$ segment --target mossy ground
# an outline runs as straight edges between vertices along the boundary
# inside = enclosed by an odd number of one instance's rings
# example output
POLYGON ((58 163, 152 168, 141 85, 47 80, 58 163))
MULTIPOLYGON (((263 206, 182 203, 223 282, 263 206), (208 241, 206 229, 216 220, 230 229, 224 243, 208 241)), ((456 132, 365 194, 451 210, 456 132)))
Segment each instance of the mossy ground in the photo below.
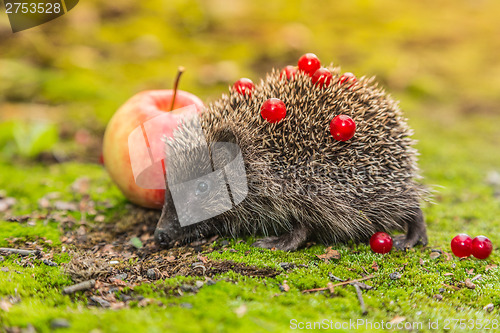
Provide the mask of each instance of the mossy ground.
MULTIPOLYGON (((205 280, 201 277, 180 276, 143 284, 127 292, 155 300, 146 305, 131 301, 128 307, 114 310, 91 306, 84 294, 62 295, 61 289, 73 283, 61 266, 51 267, 34 258, 33 266, 21 267, 16 256, 4 256, 0 273, 0 300, 21 299, 7 310, 0 308, 0 329, 33 326, 37 332, 50 332, 54 319, 66 319, 70 327, 57 330, 63 332, 164 332, 289 331, 290 321, 311 322, 325 319, 340 323, 360 319, 376 323, 404 319, 403 323, 422 322, 422 331, 445 331, 446 320, 463 320, 465 326, 453 328, 453 321, 447 326, 453 331, 481 331, 471 328, 469 320, 485 323, 500 318, 500 270, 493 265, 499 264, 500 190, 486 180, 490 172, 500 172, 500 101, 498 97, 500 70, 497 14, 500 8, 495 2, 471 3, 439 2, 406 3, 388 0, 375 2, 361 1, 330 4, 320 10, 309 2, 294 1, 268 2, 236 2, 230 7, 213 0, 201 5, 196 2, 171 1, 166 5, 156 1, 144 3, 125 1, 120 6, 92 1, 79 4, 73 14, 35 30, 0 41, 2 70, 0 114, 8 119, 29 118, 28 109, 60 126, 60 131, 74 132, 85 127, 91 135, 100 135, 109 117, 132 93, 149 88, 167 88, 179 63, 189 68, 181 87, 209 100, 217 97, 233 79, 246 75, 255 80, 272 67, 295 62, 299 54, 313 50, 325 61, 334 61, 353 73, 375 74, 399 100, 415 132, 425 184, 435 188, 434 204, 424 205, 430 245, 404 253, 374 254, 366 244, 334 245, 342 259, 324 262, 315 256, 326 251, 320 244, 292 253, 251 248, 251 239, 233 240, 221 250, 203 254, 211 260, 226 260, 275 269, 282 273, 273 278, 258 278, 227 272, 214 277, 216 284, 203 286, 196 292, 171 292, 179 286, 205 280), (461 232, 487 235, 495 245, 493 254, 486 260, 430 257, 431 248, 450 253, 450 238, 461 232), (353 286, 336 287, 334 292, 301 293, 306 289, 325 287, 330 280, 328 272, 342 279, 356 279, 370 273, 375 276, 364 283, 375 287, 362 293, 368 313, 363 317, 353 286), (460 283, 479 275, 472 290, 460 283), (279 263, 304 264, 284 271, 279 263), (437 330, 428 329, 429 322, 440 322, 437 330), (388 276, 397 271, 402 277, 394 280, 388 276), (290 291, 281 291, 285 279, 290 291), (493 303, 492 312, 482 308, 493 303), (457 291, 444 285, 461 287, 457 291), (371 268, 375 261, 380 269, 371 268)), ((90 178, 90 198, 97 203, 96 209, 105 215, 104 223, 115 223, 118 216, 127 215, 128 205, 100 165, 88 162, 99 154, 81 149, 71 136, 58 142, 56 149, 84 154, 69 162, 48 165, 3 151, 0 166, 0 189, 18 201, 9 214, 22 215, 38 209, 38 200, 50 192, 59 192, 63 201, 77 200, 70 184, 82 176, 90 178)), ((70 262, 70 255, 63 251, 61 223, 37 219, 34 223, 0 222, 0 247, 22 247, 25 242, 34 242, 57 254, 51 259, 58 264, 70 262)), ((80 212, 71 212, 69 216, 81 221, 80 212)), ((362 327, 358 331, 384 331, 362 327)), ((353 331, 351 326, 337 331, 353 331)))

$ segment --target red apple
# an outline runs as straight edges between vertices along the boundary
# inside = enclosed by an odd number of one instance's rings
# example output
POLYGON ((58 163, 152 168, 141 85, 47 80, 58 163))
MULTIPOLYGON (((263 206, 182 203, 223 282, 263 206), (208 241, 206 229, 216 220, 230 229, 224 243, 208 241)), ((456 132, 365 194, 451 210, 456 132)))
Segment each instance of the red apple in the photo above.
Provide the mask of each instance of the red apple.
POLYGON ((110 176, 125 196, 132 202, 143 207, 160 209, 163 204, 165 192, 165 169, 163 143, 160 139, 164 136, 171 137, 181 120, 193 112, 201 112, 205 106, 197 96, 178 89, 173 106, 173 111, 170 111, 175 90, 154 90, 138 93, 126 102, 113 116, 108 124, 104 135, 103 148, 103 154, 104 164, 110 176))

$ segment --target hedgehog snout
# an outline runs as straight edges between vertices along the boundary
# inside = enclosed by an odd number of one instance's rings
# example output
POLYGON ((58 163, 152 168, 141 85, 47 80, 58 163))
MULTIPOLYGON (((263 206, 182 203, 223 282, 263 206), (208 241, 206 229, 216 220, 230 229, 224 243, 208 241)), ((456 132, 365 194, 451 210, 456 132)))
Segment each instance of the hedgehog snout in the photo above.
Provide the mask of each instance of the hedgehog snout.
POLYGON ((170 191, 167 186, 165 196, 165 200, 163 208, 162 213, 158 222, 154 235, 155 240, 158 245, 165 247, 169 247, 172 242, 178 239, 181 233, 179 221, 178 217, 170 191))
POLYGON ((167 247, 171 241, 171 240, 168 235, 166 230, 165 229, 157 228, 156 229, 154 233, 154 237, 157 244, 163 247, 167 247))

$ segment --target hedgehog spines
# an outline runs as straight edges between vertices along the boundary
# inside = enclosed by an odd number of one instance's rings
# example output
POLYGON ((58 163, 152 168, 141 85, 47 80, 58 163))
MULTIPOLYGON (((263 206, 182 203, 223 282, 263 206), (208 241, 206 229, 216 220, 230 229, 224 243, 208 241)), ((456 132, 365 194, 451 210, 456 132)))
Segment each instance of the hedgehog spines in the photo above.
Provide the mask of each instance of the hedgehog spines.
POLYGON ((225 230, 232 235, 248 232, 276 233, 293 229, 296 224, 308 226, 321 241, 365 240, 376 230, 404 229, 405 225, 401 222, 408 211, 419 206, 419 197, 426 197, 427 192, 414 180, 420 178, 411 130, 407 125, 397 103, 374 82, 374 78, 360 77, 352 87, 348 84, 339 85, 340 68, 329 66, 333 76, 330 86, 323 88, 313 85, 308 75, 298 72, 289 80, 275 69, 256 85, 250 96, 232 91, 208 106, 208 110, 201 115, 201 124, 208 143, 219 142, 223 128, 232 130, 244 158, 249 188, 248 197, 234 209, 219 216, 217 228, 225 230), (328 130, 330 120, 337 114, 345 114, 356 120, 357 128, 355 136, 347 142, 335 141, 328 130), (263 102, 270 98, 280 98, 288 108, 285 120, 272 125, 261 118, 259 110, 263 102))

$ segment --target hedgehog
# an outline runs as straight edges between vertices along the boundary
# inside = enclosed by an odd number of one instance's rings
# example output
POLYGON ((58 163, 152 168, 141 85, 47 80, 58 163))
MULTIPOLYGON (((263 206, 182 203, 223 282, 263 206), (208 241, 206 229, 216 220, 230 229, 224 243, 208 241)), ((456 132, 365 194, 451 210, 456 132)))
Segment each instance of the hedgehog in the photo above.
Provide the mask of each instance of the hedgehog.
POLYGON ((362 77, 356 80, 342 80, 340 69, 330 64, 327 68, 332 75, 331 83, 323 85, 314 84, 307 73, 298 71, 290 78, 274 69, 251 90, 243 93, 232 88, 229 92, 207 106, 205 111, 183 123, 165 143, 167 170, 165 198, 163 209, 155 231, 155 241, 164 248, 215 235, 237 237, 248 235, 259 237, 253 245, 262 248, 295 251, 309 242, 329 244, 348 242, 365 242, 376 232, 400 231, 404 233, 394 238, 394 246, 401 250, 410 248, 419 243, 427 245, 426 227, 420 204, 428 198, 429 192, 421 183, 413 134, 397 103, 370 77, 362 77), (331 119, 340 114, 352 117, 356 125, 356 132, 350 140, 340 142, 333 137, 329 129, 331 119), (263 102, 276 97, 286 105, 286 115, 282 121, 272 123, 263 118, 260 111, 263 102))

